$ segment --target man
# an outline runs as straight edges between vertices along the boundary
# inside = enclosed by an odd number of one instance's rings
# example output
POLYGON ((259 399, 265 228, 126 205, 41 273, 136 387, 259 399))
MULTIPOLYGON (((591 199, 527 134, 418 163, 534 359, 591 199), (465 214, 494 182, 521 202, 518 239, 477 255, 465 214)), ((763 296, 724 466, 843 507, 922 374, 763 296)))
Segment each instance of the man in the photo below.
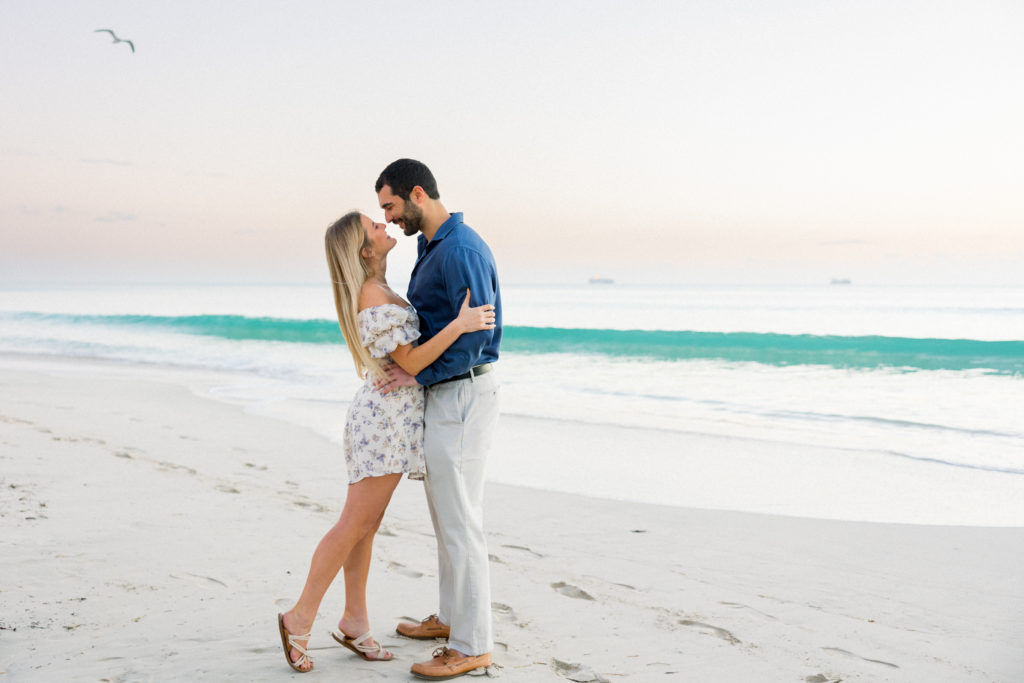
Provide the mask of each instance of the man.
MULTIPOLYGON (((424 426, 425 492, 438 543, 439 583, 439 612, 417 624, 401 622, 396 631, 410 638, 448 637, 448 647, 437 650, 433 659, 412 665, 411 673, 423 679, 445 679, 490 666, 493 644, 488 556, 482 522, 485 463, 497 417, 499 385, 495 370, 502 330, 502 314, 496 267, 489 247, 463 220, 461 212, 449 214, 441 202, 435 179, 424 163, 402 158, 386 167, 374 185, 387 222, 400 226, 408 237, 419 233, 417 257, 407 295, 420 316, 421 343, 431 338, 456 317, 469 288, 472 306, 493 303, 496 313, 495 328, 462 335, 432 364, 415 376, 415 381, 427 387, 424 426)), ((397 366, 389 373, 397 383, 411 381, 397 366)))

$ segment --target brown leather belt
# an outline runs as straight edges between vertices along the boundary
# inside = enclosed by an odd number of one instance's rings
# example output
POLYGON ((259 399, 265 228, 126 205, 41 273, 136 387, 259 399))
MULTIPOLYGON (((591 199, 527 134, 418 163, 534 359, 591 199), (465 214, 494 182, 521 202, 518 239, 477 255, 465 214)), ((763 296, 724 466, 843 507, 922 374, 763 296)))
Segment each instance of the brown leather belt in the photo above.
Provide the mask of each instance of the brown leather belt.
POLYGON ((488 363, 475 366, 468 372, 439 381, 429 386, 436 386, 442 384, 459 380, 468 379, 477 376, 485 374, 491 371, 493 367, 493 363, 488 363))

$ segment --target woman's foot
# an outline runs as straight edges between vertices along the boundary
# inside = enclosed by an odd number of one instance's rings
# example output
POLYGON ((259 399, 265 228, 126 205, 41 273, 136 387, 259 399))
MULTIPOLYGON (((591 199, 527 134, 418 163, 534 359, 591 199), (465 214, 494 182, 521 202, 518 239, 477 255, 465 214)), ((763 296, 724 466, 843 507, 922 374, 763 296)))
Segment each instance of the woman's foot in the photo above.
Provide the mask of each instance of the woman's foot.
MULTIPOLYGON (((338 623, 338 630, 350 643, 370 631, 368 618, 354 618, 347 615, 341 618, 338 623)), ((358 643, 358 652, 355 648, 349 647, 365 659, 372 661, 387 661, 393 659, 393 654, 382 647, 371 636, 358 643)))
POLYGON ((297 649, 295 645, 305 649, 308 643, 308 639, 301 640, 293 637, 299 634, 309 634, 313 625, 313 621, 301 622, 292 610, 282 615, 282 623, 287 633, 291 636, 290 641, 291 646, 288 651, 288 656, 295 669, 305 673, 313 669, 313 663, 304 652, 297 649))

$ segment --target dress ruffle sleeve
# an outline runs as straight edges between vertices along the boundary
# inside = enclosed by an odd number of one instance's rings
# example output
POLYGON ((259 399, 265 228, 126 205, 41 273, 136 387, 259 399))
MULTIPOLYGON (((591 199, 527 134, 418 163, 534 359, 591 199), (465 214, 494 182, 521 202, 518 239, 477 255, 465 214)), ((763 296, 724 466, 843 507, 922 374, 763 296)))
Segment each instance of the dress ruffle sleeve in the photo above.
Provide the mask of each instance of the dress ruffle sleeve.
POLYGON ((358 325, 362 344, 366 347, 373 358, 382 358, 394 351, 397 346, 411 343, 419 338, 418 319, 413 309, 391 304, 385 304, 364 309, 358 312, 358 325))

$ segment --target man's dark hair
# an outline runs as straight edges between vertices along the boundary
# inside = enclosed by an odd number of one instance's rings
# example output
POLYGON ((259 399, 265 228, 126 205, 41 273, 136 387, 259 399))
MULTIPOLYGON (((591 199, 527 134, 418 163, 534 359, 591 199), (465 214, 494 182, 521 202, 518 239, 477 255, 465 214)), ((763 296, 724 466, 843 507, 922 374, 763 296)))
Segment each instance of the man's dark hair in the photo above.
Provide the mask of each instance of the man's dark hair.
POLYGON ((428 167, 419 161, 408 159, 399 159, 388 165, 381 173, 376 182, 375 192, 379 193, 385 185, 389 186, 393 194, 405 200, 409 199, 411 191, 415 186, 420 186, 429 197, 436 200, 440 197, 436 181, 428 167))

